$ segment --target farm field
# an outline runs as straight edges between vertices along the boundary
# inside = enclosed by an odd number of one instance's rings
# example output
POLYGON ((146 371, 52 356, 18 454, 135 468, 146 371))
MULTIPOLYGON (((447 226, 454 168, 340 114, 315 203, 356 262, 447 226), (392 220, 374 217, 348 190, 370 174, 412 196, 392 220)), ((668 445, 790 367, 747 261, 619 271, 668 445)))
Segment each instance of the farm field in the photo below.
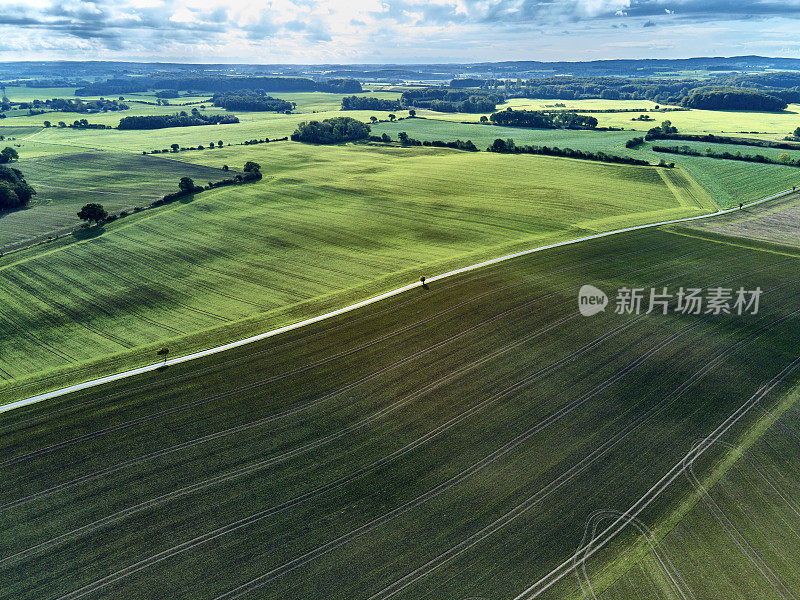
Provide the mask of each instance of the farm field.
POLYGON ((640 598, 667 599, 684 597, 745 599, 793 597, 800 587, 796 566, 799 559, 796 538, 800 529, 800 510, 796 502, 800 461, 797 450, 800 393, 796 392, 762 417, 766 429, 756 438, 742 445, 725 444, 730 463, 710 482, 701 481, 695 468, 687 472, 681 484, 693 491, 692 507, 667 534, 651 544, 648 552, 610 586, 596 596, 604 600, 624 600, 640 598), (695 567, 704 564, 702 572, 695 567))
MULTIPOLYGON (((585 150, 595 152, 600 151, 623 156, 628 155, 655 163, 663 159, 677 164, 702 186, 721 207, 728 208, 788 189, 800 182, 800 168, 781 165, 763 164, 652 152, 650 142, 632 150, 625 148, 625 142, 636 134, 632 132, 606 132, 571 130, 545 130, 458 123, 427 119, 407 119, 399 123, 379 123, 372 128, 376 135, 386 133, 396 140, 398 132, 405 131, 412 138, 423 140, 471 139, 482 151, 497 138, 513 138, 518 145, 526 144, 585 150)), ((719 144, 693 143, 670 140, 662 140, 654 143, 667 146, 693 145, 702 151, 710 145, 720 152, 726 149, 736 152, 771 155, 770 149, 719 144)), ((798 153, 789 150, 790 155, 798 153)))
MULTIPOLYGON (((645 230, 541 252, 432 283, 355 312, 221 354, 0 414, 0 475, 6 483, 0 491, 0 575, 3 598, 139 598, 188 596, 199 600, 231 598, 514 598, 574 555, 596 511, 631 507, 694 446, 743 406, 754 405, 692 468, 699 481, 706 481, 731 442, 754 436, 763 413, 791 403, 790 393, 800 381, 800 316, 796 257, 681 236, 664 230, 645 230), (764 290, 758 314, 615 314, 614 291, 622 287, 726 287, 764 290), (612 300, 604 313, 584 318, 577 312, 577 290, 588 282, 607 292, 612 300)), ((637 516, 643 525, 655 530, 691 497, 692 487, 670 487, 637 516)), ((573 598, 582 591, 571 569, 542 597, 573 598)), ((626 527, 609 548, 616 560, 638 544, 639 532, 626 527)), ((615 565, 593 565, 588 573, 609 598, 619 590, 603 583, 615 565)), ((741 589, 765 589, 756 570, 741 570, 741 589)), ((726 472, 724 482, 753 481, 737 465, 726 472)), ((781 449, 791 458, 796 440, 781 449)), ((798 580, 783 579, 799 593, 798 580)))
POLYGON ((75 147, 57 147, 52 152, 37 156, 28 152, 15 166, 24 171, 26 179, 38 191, 34 201, 26 210, 0 213, 0 252, 35 239, 80 224, 76 213, 91 199, 101 200, 107 210, 115 212, 147 204, 169 192, 177 191, 180 178, 187 175, 201 182, 220 180, 231 176, 219 168, 191 165, 164 158, 126 153, 89 151, 75 152, 75 147))
POLYGON ((700 233, 719 234, 754 241, 768 242, 785 246, 800 247, 800 201, 797 196, 790 196, 772 201, 766 206, 755 209, 748 208, 716 218, 712 221, 700 221, 682 226, 700 233))
MULTIPOLYGON (((33 141, 94 148, 131 151, 136 153, 167 148, 174 142, 184 147, 197 146, 221 139, 227 144, 239 144, 245 141, 267 138, 274 139, 291 135, 300 121, 346 116, 366 121, 373 115, 385 119, 389 113, 377 111, 341 111, 337 109, 326 112, 291 115, 260 112, 235 112, 241 123, 169 128, 153 130, 102 130, 62 128, 52 127, 41 131, 28 139, 33 141)), ((120 111, 115 113, 107 113, 100 118, 89 119, 90 123, 99 122, 115 126, 127 111, 120 111)), ((173 107, 160 107, 151 114, 172 114, 178 111, 173 107)), ((72 121, 87 116, 67 113, 59 113, 72 121)), ((200 113, 219 114, 225 111, 215 108, 208 108, 200 113)), ((145 114, 140 109, 132 110, 129 114, 145 114)), ((10 118, 3 121, 15 120, 10 118)))
POLYGON ((211 191, 108 224, 86 239, 68 239, 0 257, 0 280, 6 299, 0 323, 5 343, 0 356, 5 400, 25 392, 25 379, 57 369, 83 379, 98 372, 95 360, 104 360, 102 371, 151 360, 152 345, 168 341, 178 354, 307 317, 417 279, 421 273, 435 273, 520 249, 630 225, 706 213, 713 208, 708 198, 678 171, 532 156, 508 156, 437 149, 409 149, 361 146, 311 147, 299 144, 269 144, 180 153, 174 156, 207 166, 185 165, 188 170, 255 160, 262 165, 262 182, 211 191))

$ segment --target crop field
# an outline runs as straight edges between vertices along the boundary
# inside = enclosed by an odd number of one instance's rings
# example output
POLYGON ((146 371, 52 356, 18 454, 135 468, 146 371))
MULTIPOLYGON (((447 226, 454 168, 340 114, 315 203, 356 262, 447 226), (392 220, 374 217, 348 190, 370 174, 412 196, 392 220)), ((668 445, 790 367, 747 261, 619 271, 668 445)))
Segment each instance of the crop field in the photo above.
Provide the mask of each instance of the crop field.
MULTIPOLYGON (((0 319, 0 331, 6 343, 0 351, 0 368, 7 381, 61 367, 79 373, 81 363, 259 316, 253 327, 283 324, 414 280, 423 272, 433 273, 529 247, 629 225, 709 212, 713 205, 688 181, 662 169, 622 166, 534 156, 507 156, 436 149, 409 149, 357 146, 314 147, 277 143, 180 153, 175 156, 219 167, 224 162, 238 168, 248 159, 261 163, 264 179, 259 183, 207 191, 196 197, 133 215, 94 231, 95 236, 36 248, 0 258, 0 283, 6 300, 0 319)), ((193 343, 207 345, 223 334, 216 330, 193 343)), ((174 344, 175 351, 188 350, 186 341, 174 344)), ((187 172, 204 167, 186 163, 187 172)), ((233 328, 226 335, 242 334, 233 328)))
MULTIPOLYGON (((518 110, 557 110, 572 109, 579 113, 590 114, 597 118, 600 127, 621 127, 627 130, 646 131, 663 120, 668 119, 684 133, 734 133, 738 132, 757 133, 768 139, 781 139, 792 132, 800 123, 800 104, 790 104, 786 110, 779 112, 718 111, 692 109, 687 111, 653 112, 642 113, 630 112, 611 113, 593 112, 611 109, 650 109, 656 107, 655 103, 645 100, 602 100, 598 99, 568 100, 513 98, 498 106, 496 110, 504 110, 509 107, 518 110), (632 120, 640 114, 647 114, 653 117, 654 121, 641 122, 632 120), (567 105, 564 107, 555 107, 557 103, 567 105)), ((439 113, 427 110, 419 110, 417 115, 446 121, 467 122, 478 122, 481 115, 466 113, 439 113)))
POLYGON ((372 135, 380 135, 386 133, 396 141, 399 131, 405 131, 410 137, 421 140, 438 140, 471 139, 479 149, 484 150, 497 138, 513 138, 519 145, 528 144, 578 148, 593 151, 615 151, 618 155, 625 152, 625 142, 633 137, 631 132, 606 132, 553 129, 533 129, 490 125, 461 123, 428 118, 415 118, 393 123, 385 122, 372 126, 372 135))
POLYGON ((800 105, 790 104, 786 110, 779 112, 715 111, 694 109, 687 111, 680 111, 665 113, 647 113, 656 118, 656 122, 639 122, 630 120, 637 114, 625 113, 613 113, 595 114, 601 126, 614 126, 645 131, 662 120, 667 118, 684 133, 722 132, 726 133, 745 132, 758 132, 772 139, 780 139, 794 131, 800 122, 800 105))
POLYGON ((800 460, 797 449, 800 393, 796 392, 762 417, 767 427, 757 438, 741 445, 723 444, 732 457, 711 484, 701 481, 695 468, 686 472, 682 484, 693 491, 692 507, 665 536, 650 543, 648 552, 597 597, 603 600, 626 600, 646 597, 656 600, 686 597, 739 599, 795 597, 800 587, 797 566, 800 556, 797 538, 800 528, 800 508, 797 503, 800 460))
POLYGON ((767 206, 760 206, 756 209, 748 208, 725 215, 710 221, 699 221, 695 223, 683 225, 699 233, 702 232, 732 236, 746 240, 761 241, 786 246, 800 247, 800 198, 796 195, 790 195, 770 202, 767 206))
POLYGON ((117 211, 145 205, 169 192, 177 191, 180 178, 188 175, 199 182, 216 181, 229 177, 222 169, 193 165, 158 157, 138 155, 128 153, 91 151, 75 152, 76 148, 69 148, 72 153, 53 153, 31 158, 27 157, 14 165, 23 170, 27 181, 37 190, 36 199, 26 210, 0 213, 0 253, 8 248, 80 223, 76 213, 89 201, 101 200, 106 210, 117 211))
MULTIPOLYGON (((783 165, 763 164, 652 152, 650 143, 633 150, 625 149, 625 142, 634 137, 634 132, 598 132, 594 131, 530 129, 449 122, 430 119, 408 119, 398 123, 380 123, 373 127, 373 131, 377 136, 387 132, 396 141, 398 132, 405 131, 412 138, 423 140, 435 140, 470 139, 481 149, 485 149, 497 138, 513 138, 518 145, 527 144, 585 150, 594 152, 601 151, 618 155, 627 155, 657 163, 661 159, 678 164, 708 192, 721 207, 728 208, 788 189, 800 182, 800 169, 783 165)), ((744 154, 771 154, 768 149, 736 146, 733 152, 740 151, 744 154)), ((685 145, 682 141, 658 141, 662 145, 685 145)), ((732 145, 712 144, 716 150, 731 149, 732 145)), ((704 150, 710 144, 696 143, 697 149, 704 150)))
MULTIPOLYGON (((800 381, 800 315, 796 257, 687 237, 661 230, 645 230, 544 251, 435 282, 354 312, 227 352, 0 414, 0 526, 0 576, 3 598, 40 599, 191 597, 199 600, 258 599, 512 598, 542 590, 547 598, 581 598, 581 553, 596 515, 626 510, 653 498, 635 517, 642 528, 657 531, 695 495, 685 479, 660 489, 657 482, 674 467, 706 483, 730 444, 756 436, 762 416, 791 403, 789 393, 800 381), (764 290, 758 314, 616 314, 614 291, 622 287, 726 287, 764 290), (577 313, 577 289, 589 282, 610 295, 607 311, 588 318, 577 313), (697 460, 684 461, 687 452, 727 423, 729 427, 697 460)), ((611 578, 640 543, 639 529, 625 526, 605 549, 610 563, 588 565, 586 574, 602 597, 632 598, 648 588, 633 577, 611 578)), ((736 463, 709 493, 737 523, 737 485, 757 485, 744 463, 736 463)), ((780 580, 800 594, 791 557, 750 537, 766 561, 781 560, 780 580)), ((744 563, 736 576, 743 591, 768 589, 758 571, 744 563)), ((675 527, 664 542, 671 558, 694 539, 675 527)), ((795 436, 767 464, 775 465, 796 455, 795 436)), ((760 485, 747 502, 774 503, 780 498, 760 485)), ((764 513, 764 534, 790 535, 764 513)), ((726 533, 707 519, 692 535, 726 533)), ((692 548, 678 567, 704 558, 702 547, 692 548)), ((719 561, 737 560, 730 545, 720 547, 719 561)), ((798 517, 782 505, 779 512, 788 524, 798 517)), ((748 522, 744 535, 753 535, 759 524, 748 522)), ((769 476, 782 482, 781 471, 768 468, 769 476)), ((715 573, 696 568, 697 578, 715 573)))

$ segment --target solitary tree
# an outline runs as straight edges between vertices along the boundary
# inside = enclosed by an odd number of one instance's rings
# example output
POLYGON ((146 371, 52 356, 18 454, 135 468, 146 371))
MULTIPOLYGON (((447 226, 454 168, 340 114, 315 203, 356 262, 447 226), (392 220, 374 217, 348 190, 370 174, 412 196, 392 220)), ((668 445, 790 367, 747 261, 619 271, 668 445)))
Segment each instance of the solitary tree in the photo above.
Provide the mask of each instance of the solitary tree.
POLYGON ((229 170, 229 166, 226 164, 224 165, 223 165, 222 169, 223 171, 227 171, 229 170))
POLYGON ((181 177, 179 184, 179 189, 183 192, 187 193, 193 191, 195 186, 192 179, 188 177, 181 177))
POLYGON ((222 140, 218 140, 217 144, 219 148, 220 147, 223 147, 224 145, 222 140))
POLYGON ((46 120, 43 123, 44 127, 48 128, 51 127, 52 123, 50 121, 46 120))
POLYGON ((244 172, 260 171, 261 166, 257 163, 252 161, 247 161, 244 166, 243 169, 244 172))
POLYGON ((76 214, 80 219, 86 221, 92 221, 97 224, 108 216, 107 212, 101 204, 94 203, 90 203, 83 206, 81 210, 76 214))
POLYGON ((791 156, 787 153, 781 153, 778 158, 779 158, 779 161, 785 164, 791 162, 791 156))
POLYGON ((213 142, 210 142, 209 146, 212 150, 215 146, 215 142, 211 141, 213 142))
POLYGON ((488 122, 488 118, 486 115, 482 115, 480 118, 480 122, 482 123, 486 123, 488 122))
POLYGON ((396 119, 396 115, 391 113, 388 116, 390 120, 390 121, 394 121, 396 119))
POLYGON ((163 347, 162 347, 157 351, 157 355, 165 357, 164 358, 164 364, 166 364, 168 353, 169 355, 169 348, 165 346, 163 347))
POLYGON ((409 116, 413 118, 414 117, 416 116, 416 111, 414 109, 410 109, 409 112, 409 116))
MULTIPOLYGON (((378 121, 377 117, 373 115, 373 116, 370 117, 370 119, 373 124, 377 122, 378 121)), ((799 127, 798 129, 800 129, 799 127)))
POLYGON ((180 147, 178 143, 172 143, 171 146, 173 152, 178 152, 180 147))

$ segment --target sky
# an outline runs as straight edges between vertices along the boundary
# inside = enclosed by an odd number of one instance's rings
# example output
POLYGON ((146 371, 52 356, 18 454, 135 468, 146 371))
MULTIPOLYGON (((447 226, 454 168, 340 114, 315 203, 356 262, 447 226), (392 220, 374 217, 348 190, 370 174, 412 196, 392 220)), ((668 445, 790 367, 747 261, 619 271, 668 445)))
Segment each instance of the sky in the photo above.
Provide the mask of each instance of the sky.
POLYGON ((769 56, 800 57, 800 0, 780 2, 765 0, 228 0, 0 0, 0 60, 104 60, 269 63, 403 63, 470 62, 512 60, 589 60, 613 58, 676 58, 757 54, 769 56))

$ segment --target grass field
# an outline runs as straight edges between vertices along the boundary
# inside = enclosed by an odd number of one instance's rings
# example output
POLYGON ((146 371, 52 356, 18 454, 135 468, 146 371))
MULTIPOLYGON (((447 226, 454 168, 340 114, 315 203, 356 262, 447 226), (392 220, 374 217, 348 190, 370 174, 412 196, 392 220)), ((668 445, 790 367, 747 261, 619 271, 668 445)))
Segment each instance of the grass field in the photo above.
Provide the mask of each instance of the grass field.
POLYGON ((194 178, 199 185, 229 177, 222 169, 193 165, 158 157, 116 152, 101 152, 95 151, 75 152, 75 148, 67 147, 72 153, 63 153, 63 146, 50 153, 32 157, 28 154, 15 166, 24 172, 26 179, 38 191, 34 202, 24 210, 0 213, 0 252, 44 235, 48 235, 79 224, 77 213, 84 204, 99 200, 108 211, 113 212, 145 205, 169 192, 177 191, 180 178, 186 176, 194 178))
MULTIPOLYGON (((279 143, 176 154, 179 158, 216 165, 254 160, 261 164, 264 179, 259 183, 204 192, 193 199, 135 215, 105 227, 103 234, 83 240, 62 241, 0 258, 0 279, 6 299, 0 323, 5 343, 0 354, 0 368, 5 379, 16 379, 63 366, 80 373, 80 363, 225 325, 258 315, 257 329, 286 322, 417 279, 422 272, 434 273, 519 249, 628 225, 704 213, 712 208, 708 198, 676 171, 527 156, 505 156, 432 149, 408 149, 356 146, 315 147, 279 143)), ((242 334, 234 327, 226 333, 214 331, 192 343, 208 345, 220 336, 242 334)), ((188 350, 185 340, 174 344, 175 352, 188 350)), ((202 167, 186 164, 187 173, 202 167)))
MULTIPOLYGON (((799 359, 798 258, 649 230, 551 250, 443 280, 350 314, 233 351, 1 414, 0 556, 1 597, 39 599, 190 597, 198 599, 291 598, 512 598, 574 554, 594 511, 631 506, 701 438, 799 359), (721 286, 765 289, 758 315, 617 315, 613 311, 613 291, 621 287, 721 286), (589 282, 612 295, 608 311, 588 319, 577 314, 576 291, 589 282)), ((666 492, 638 518, 652 529, 684 502, 691 489, 666 492)), ((797 369, 757 405, 770 411, 799 379, 797 369)), ((573 573, 567 573, 549 597, 570 597, 581 592, 573 573)), ((748 432, 762 413, 754 408, 730 433, 748 432)), ((637 533, 624 531, 614 547, 622 551, 636 544, 637 533)), ((751 570, 736 575, 755 590, 766 589, 751 570)), ((714 466, 698 461, 695 474, 703 480, 714 466)))

